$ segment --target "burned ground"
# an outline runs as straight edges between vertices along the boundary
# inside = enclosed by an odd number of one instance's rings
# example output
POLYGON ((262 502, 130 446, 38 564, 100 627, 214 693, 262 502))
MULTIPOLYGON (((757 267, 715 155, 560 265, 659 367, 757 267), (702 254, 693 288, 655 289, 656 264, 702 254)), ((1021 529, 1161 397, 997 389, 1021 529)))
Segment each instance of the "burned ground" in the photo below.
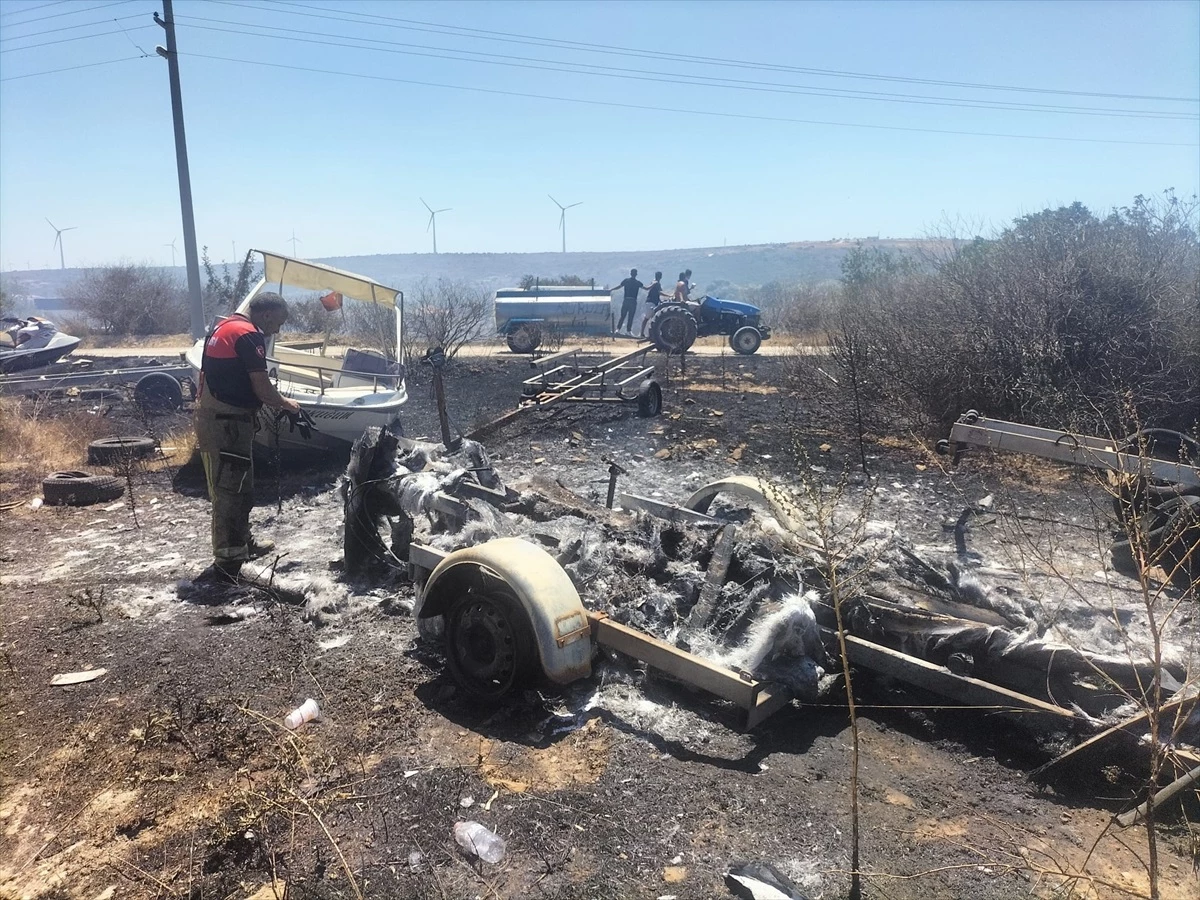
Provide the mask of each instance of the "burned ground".
MULTIPOLYGON (((208 508, 196 470, 170 466, 132 474, 133 505, 6 511, 3 523, 0 894, 22 897, 172 896, 270 896, 272 879, 300 897, 722 897, 727 866, 738 860, 772 862, 816 898, 844 895, 849 867, 848 716, 837 696, 790 706, 747 735, 732 729, 730 711, 627 660, 601 657, 593 680, 484 709, 469 701, 445 674, 437 646, 420 641, 410 613, 414 594, 400 571, 347 581, 331 565, 341 556, 339 463, 260 471, 256 526, 280 543, 276 592, 232 599, 197 590, 187 581, 207 562, 208 508), (508 840, 508 856, 495 867, 462 857, 450 832, 461 819, 479 820, 508 840), (282 715, 311 695, 323 718, 293 734, 281 728, 282 715), (99 667, 108 671, 92 682, 52 688, 53 675, 99 667)), ((1130 804, 1137 759, 1099 759, 1070 784, 1036 785, 1026 774, 1060 748, 1065 737, 864 676, 855 682, 862 715, 862 857, 870 896, 1002 898, 1055 893, 1068 872, 1082 896, 1146 895, 1145 836, 1110 832, 1111 813, 1130 804)), ((797 397, 785 388, 781 359, 716 357, 668 371, 664 416, 642 420, 632 408, 563 405, 516 420, 485 441, 497 469, 511 485, 537 475, 602 506, 610 458, 629 470, 620 488, 678 503, 703 482, 735 472, 832 482, 858 455, 817 397, 797 397)), ((973 523, 969 538, 980 568, 1039 571, 1020 585, 1047 599, 1042 615, 1109 648, 1111 631, 1061 599, 1058 584, 1096 593, 1100 607, 1121 587, 1105 569, 1106 499, 1078 472, 976 459, 950 475, 916 440, 870 444, 872 476, 850 489, 874 487, 875 520, 900 528, 921 553, 954 550, 943 524, 990 492, 999 498, 994 517, 973 523)), ((466 359, 447 368, 447 393, 456 425, 469 431, 511 407, 529 370, 521 359, 466 359)), ((1190 826, 1176 819, 1161 844, 1164 897, 1195 896, 1190 826)), ((418 373, 404 426, 411 437, 438 435, 428 378, 418 373)), ((1184 609, 1174 642, 1187 653, 1195 636, 1184 609)))

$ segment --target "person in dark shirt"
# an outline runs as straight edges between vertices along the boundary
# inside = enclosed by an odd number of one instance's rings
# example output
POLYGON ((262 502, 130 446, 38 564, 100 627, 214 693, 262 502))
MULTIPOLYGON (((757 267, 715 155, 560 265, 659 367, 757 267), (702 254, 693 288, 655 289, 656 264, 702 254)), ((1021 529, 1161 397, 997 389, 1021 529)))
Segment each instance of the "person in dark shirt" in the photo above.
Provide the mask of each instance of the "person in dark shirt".
POLYGON ((646 288, 647 294, 645 312, 641 323, 640 332, 641 336, 645 338, 646 325, 651 315, 662 300, 663 289, 661 283, 662 275, 662 271, 656 271, 654 277, 654 281, 646 288))
POLYGON ((286 301, 276 293, 261 293, 252 299, 247 315, 235 314, 221 321, 206 338, 203 350, 199 392, 195 416, 197 443, 205 470, 212 511, 213 564, 199 579, 235 583, 244 561, 270 553, 275 545, 268 541, 259 543, 250 534, 249 518, 253 500, 253 471, 252 448, 257 412, 262 405, 296 414, 301 409, 296 401, 281 396, 267 375, 266 337, 277 333, 289 316, 286 301))
POLYGON ((619 320, 615 332, 620 335, 624 322, 628 319, 626 334, 632 337, 632 329, 636 310, 638 293, 646 287, 637 278, 637 268, 630 269, 630 276, 622 281, 617 287, 624 289, 624 297, 619 320))

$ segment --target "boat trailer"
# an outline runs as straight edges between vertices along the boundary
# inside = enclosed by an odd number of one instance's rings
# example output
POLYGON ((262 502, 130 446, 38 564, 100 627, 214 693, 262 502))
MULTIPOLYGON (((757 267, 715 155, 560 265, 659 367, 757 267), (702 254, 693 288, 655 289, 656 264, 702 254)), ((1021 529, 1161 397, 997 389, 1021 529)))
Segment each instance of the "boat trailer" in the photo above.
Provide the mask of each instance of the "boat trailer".
POLYGON ((956 464, 970 446, 997 451, 1017 452, 1108 472, 1114 511, 1123 533, 1110 549, 1114 568, 1134 576, 1160 565, 1171 582, 1184 591, 1200 589, 1200 443, 1187 435, 1166 429, 1149 428, 1121 439, 1080 434, 984 417, 977 410, 969 410, 952 426, 949 439, 937 442, 937 452, 952 456, 956 464))
POLYGON ((663 398, 661 385, 652 376, 656 368, 645 363, 644 356, 656 348, 652 345, 647 345, 599 364, 591 365, 579 361, 583 348, 575 348, 548 355, 531 363, 540 372, 522 382, 522 396, 516 408, 481 426, 466 437, 478 440, 528 411, 547 407, 560 402, 624 404, 636 404, 641 417, 654 417, 662 412, 663 398))
POLYGON ((133 385, 133 399, 141 405, 180 407, 185 394, 194 400, 195 386, 191 379, 192 370, 185 364, 146 366, 79 371, 77 362, 64 370, 60 363, 39 374, 26 372, 9 375, 0 375, 0 394, 54 394, 95 385, 133 385))

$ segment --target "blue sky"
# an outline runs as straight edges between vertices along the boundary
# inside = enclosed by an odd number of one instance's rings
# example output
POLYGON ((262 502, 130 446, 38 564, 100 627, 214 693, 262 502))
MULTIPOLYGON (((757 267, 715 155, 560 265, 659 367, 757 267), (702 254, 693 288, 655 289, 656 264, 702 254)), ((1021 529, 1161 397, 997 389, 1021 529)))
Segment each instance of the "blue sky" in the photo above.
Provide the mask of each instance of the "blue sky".
MULTIPOLYGON (((175 5, 198 236, 220 259, 252 246, 287 249, 293 229, 307 257, 424 251, 431 247, 420 197, 452 210, 438 218, 441 252, 545 251, 559 247, 558 212, 546 194, 581 206, 568 212, 570 250, 648 249, 868 236, 920 237, 953 220, 972 233, 1002 225, 1019 215, 1077 199, 1099 211, 1172 186, 1183 196, 1200 190, 1200 2, 908 3, 357 2, 353 0, 177 0, 175 5), (1027 88, 1023 91, 963 87, 963 83, 1027 88), (1097 111, 1132 110, 1138 116, 1093 115, 1097 111)), ((160 5, 150 0, 1 0, 0 5, 0 269, 58 266, 49 219, 64 228, 68 267, 130 259, 163 265, 182 243, 166 63, 152 54, 165 37, 150 16, 160 5), (27 77, 21 76, 131 57, 125 61, 27 77)))

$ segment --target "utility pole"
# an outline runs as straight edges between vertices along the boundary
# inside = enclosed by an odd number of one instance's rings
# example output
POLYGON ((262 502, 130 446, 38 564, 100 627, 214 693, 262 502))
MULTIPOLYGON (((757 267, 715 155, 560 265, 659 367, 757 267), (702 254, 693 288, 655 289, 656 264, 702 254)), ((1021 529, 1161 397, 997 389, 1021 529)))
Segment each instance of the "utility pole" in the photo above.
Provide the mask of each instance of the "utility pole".
POLYGON ((198 256, 182 104, 180 80, 172 0, 163 0, 163 17, 154 12, 154 20, 166 31, 166 48, 156 46, 156 53, 166 59, 168 64, 182 219, 185 256, 191 316, 191 330, 193 338, 200 339, 205 335, 205 319, 201 294, 198 256))

